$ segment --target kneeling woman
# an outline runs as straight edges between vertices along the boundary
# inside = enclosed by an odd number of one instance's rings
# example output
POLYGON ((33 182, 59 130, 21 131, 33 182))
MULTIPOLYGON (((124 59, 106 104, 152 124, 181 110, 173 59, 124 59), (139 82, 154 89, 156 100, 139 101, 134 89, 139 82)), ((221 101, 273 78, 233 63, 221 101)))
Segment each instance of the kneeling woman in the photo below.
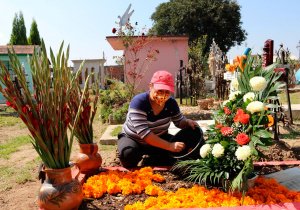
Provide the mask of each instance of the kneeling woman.
POLYGON ((159 166, 164 165, 172 165, 176 160, 175 156, 186 150, 190 140, 194 145, 204 138, 199 125, 195 121, 185 118, 182 114, 176 101, 171 95, 174 91, 174 82, 172 74, 167 71, 157 71, 154 74, 149 85, 149 91, 136 95, 131 101, 126 119, 121 132, 118 137, 118 147, 119 157, 122 165, 128 168, 137 166, 142 159, 144 155, 148 156, 148 162, 144 161, 143 165, 155 165, 159 166), (174 136, 168 133, 168 129, 171 123, 172 121, 175 126, 182 129, 179 133, 174 136))

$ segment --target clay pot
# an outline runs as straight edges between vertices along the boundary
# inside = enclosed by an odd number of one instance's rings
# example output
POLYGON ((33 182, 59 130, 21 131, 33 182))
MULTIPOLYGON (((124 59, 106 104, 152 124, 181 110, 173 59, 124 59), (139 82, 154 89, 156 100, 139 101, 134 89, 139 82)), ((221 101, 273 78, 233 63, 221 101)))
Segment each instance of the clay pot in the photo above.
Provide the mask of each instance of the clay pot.
POLYGON ((80 151, 74 159, 74 161, 77 165, 79 168, 81 173, 91 175, 93 175, 99 172, 99 168, 101 167, 102 163, 102 158, 101 156, 98 152, 98 145, 94 143, 95 144, 79 144, 80 150, 80 151))
POLYGON ((41 210, 60 210, 62 209, 67 210, 78 209, 83 199, 82 187, 80 183, 77 178, 73 179, 71 173, 71 167, 60 169, 51 169, 45 168, 44 171, 46 174, 46 180, 42 185, 39 191, 38 200, 38 204, 41 210))

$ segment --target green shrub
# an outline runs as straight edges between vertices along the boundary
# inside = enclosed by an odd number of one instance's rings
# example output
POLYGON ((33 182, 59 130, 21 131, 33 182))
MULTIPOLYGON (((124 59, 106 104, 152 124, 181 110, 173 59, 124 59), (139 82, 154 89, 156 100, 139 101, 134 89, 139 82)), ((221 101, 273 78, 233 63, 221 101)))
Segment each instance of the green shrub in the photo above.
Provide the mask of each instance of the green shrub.
POLYGON ((113 113, 113 118, 114 122, 119 124, 120 123, 124 123, 126 118, 127 112, 128 112, 129 102, 127 102, 123 104, 122 107, 121 107, 114 112, 113 113))
POLYGON ((127 112, 130 99, 130 89, 127 85, 120 81, 112 79, 109 79, 107 83, 108 85, 109 83, 108 89, 100 91, 100 96, 99 103, 101 104, 100 115, 101 120, 103 123, 108 122, 109 122, 109 116, 111 115, 114 124, 115 123, 123 123, 125 120, 127 112))

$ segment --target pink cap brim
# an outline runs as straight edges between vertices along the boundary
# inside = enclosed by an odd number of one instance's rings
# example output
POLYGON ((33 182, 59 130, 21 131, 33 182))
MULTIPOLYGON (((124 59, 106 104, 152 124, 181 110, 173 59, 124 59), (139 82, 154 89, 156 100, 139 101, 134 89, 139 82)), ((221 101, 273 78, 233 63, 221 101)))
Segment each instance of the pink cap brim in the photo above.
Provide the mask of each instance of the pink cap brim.
POLYGON ((174 93, 174 86, 171 86, 163 84, 159 84, 155 83, 157 84, 153 84, 153 88, 156 90, 168 90, 173 93, 174 93))

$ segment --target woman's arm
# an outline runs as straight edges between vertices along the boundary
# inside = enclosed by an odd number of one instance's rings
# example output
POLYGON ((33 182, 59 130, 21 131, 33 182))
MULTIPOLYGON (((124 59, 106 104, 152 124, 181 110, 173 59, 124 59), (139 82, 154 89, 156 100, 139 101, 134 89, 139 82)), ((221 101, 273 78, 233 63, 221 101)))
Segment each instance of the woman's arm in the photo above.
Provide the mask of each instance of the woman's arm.
POLYGON ((179 124, 179 128, 184 129, 182 128, 192 127, 190 128, 195 129, 195 127, 199 127, 198 123, 197 122, 190 119, 185 118, 181 120, 179 124))
POLYGON ((155 147, 159 147, 159 148, 173 152, 178 152, 182 151, 185 147, 185 144, 182 142, 169 142, 160 138, 160 137, 151 132, 146 136, 144 137, 144 141, 148 144, 155 147))

